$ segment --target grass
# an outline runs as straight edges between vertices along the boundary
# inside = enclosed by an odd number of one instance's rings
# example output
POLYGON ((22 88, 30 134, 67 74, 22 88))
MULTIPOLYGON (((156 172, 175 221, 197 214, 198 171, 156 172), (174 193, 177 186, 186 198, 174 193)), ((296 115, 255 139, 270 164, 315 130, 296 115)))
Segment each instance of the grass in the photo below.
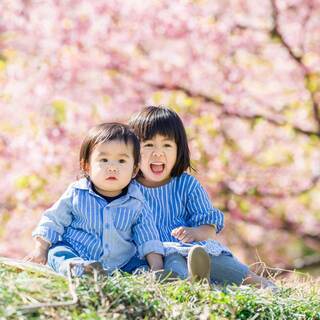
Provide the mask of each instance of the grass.
POLYGON ((204 284, 191 284, 186 281, 179 281, 168 283, 160 283, 154 280, 151 274, 135 276, 118 273, 111 277, 98 279, 88 276, 75 280, 76 292, 78 300, 75 305, 67 307, 49 307, 36 309, 32 312, 24 310, 24 306, 39 302, 46 303, 72 301, 68 286, 68 280, 56 275, 43 268, 27 268, 21 265, 10 264, 0 260, 0 319, 87 319, 232 319, 281 319, 300 320, 305 319, 320 320, 320 281, 294 274, 289 281, 279 282, 280 290, 276 293, 247 286, 219 288, 209 288, 204 284))

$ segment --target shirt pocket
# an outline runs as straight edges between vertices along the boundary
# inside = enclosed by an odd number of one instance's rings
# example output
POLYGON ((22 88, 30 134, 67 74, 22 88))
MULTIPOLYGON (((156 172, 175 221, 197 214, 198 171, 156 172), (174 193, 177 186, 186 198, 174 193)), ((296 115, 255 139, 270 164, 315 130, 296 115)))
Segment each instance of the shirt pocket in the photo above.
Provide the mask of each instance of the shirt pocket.
POLYGON ((135 224, 136 218, 136 210, 133 210, 125 208, 116 208, 113 212, 113 219, 114 225, 117 230, 124 231, 131 231, 132 226, 135 224))

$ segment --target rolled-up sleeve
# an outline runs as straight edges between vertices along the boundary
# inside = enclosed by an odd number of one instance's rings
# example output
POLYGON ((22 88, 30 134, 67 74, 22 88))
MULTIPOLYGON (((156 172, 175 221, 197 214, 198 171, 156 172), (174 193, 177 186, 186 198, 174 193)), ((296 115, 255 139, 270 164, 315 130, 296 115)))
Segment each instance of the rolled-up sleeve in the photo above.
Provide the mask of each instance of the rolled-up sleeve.
POLYGON ((140 212, 139 216, 136 223, 133 228, 133 239, 137 246, 140 259, 150 253, 157 253, 162 255, 164 254, 164 250, 161 240, 160 242, 159 234, 154 221, 152 215, 150 211, 147 207, 143 207, 140 212))
POLYGON ((202 187, 198 181, 196 185, 190 194, 187 203, 187 209, 189 217, 190 226, 196 227, 202 225, 214 225, 217 233, 218 233, 223 229, 224 225, 224 214, 220 210, 213 207, 206 191, 202 187))
POLYGON ((44 212, 40 221, 35 229, 32 234, 33 237, 41 237, 49 242, 53 244, 59 241, 60 237, 63 233, 65 228, 72 222, 72 211, 71 209, 72 205, 73 189, 71 185, 55 204, 44 212))

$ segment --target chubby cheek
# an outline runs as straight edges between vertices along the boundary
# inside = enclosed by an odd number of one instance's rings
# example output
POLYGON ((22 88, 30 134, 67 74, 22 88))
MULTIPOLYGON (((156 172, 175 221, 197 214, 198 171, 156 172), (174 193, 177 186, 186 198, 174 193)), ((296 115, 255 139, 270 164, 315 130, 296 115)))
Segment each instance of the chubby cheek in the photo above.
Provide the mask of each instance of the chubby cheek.
POLYGON ((144 173, 146 173, 148 169, 148 162, 143 160, 142 158, 140 165, 140 170, 144 173))
POLYGON ((141 153, 141 159, 139 167, 143 174, 146 174, 147 173, 149 168, 148 159, 145 155, 146 154, 141 153))
POLYGON ((93 164, 91 167, 91 174, 95 174, 101 170, 101 169, 97 164, 93 164))
POLYGON ((102 166, 98 164, 94 164, 91 166, 90 175, 96 177, 96 179, 103 178, 105 170, 104 172, 104 170, 103 166, 102 166))

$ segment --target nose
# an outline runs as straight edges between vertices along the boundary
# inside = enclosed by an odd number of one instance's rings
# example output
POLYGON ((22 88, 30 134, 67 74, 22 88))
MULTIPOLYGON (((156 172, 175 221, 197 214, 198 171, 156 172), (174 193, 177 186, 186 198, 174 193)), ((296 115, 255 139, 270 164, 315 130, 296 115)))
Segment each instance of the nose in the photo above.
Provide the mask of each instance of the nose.
POLYGON ((163 154, 162 150, 158 148, 153 151, 153 156, 158 157, 162 156, 163 154))
POLYGON ((118 170, 117 166, 113 163, 109 163, 107 167, 107 171, 110 173, 116 173, 118 170))

